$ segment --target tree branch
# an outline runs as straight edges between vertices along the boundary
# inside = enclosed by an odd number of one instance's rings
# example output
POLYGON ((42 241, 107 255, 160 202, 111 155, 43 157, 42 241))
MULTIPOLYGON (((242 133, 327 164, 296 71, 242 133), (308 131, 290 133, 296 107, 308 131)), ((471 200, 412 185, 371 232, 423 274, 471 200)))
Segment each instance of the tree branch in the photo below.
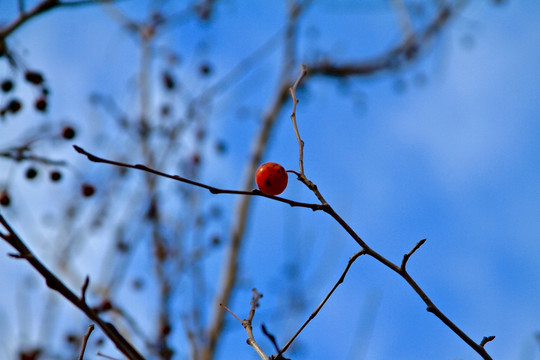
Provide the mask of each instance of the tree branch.
POLYGON ((314 211, 320 210, 324 210, 324 205, 300 202, 276 196, 266 194, 257 189, 254 189, 250 191, 244 190, 240 190, 224 189, 215 187, 199 182, 176 175, 171 175, 148 167, 140 164, 129 164, 117 161, 105 159, 92 154, 77 145, 73 145, 74 149, 78 152, 86 156, 91 162, 103 163, 111 165, 139 170, 188 184, 206 189, 213 194, 230 194, 254 196, 258 196, 270 198, 274 200, 288 204, 292 207, 301 207, 308 208, 314 211))
POLYGON ((428 25, 421 31, 417 33, 409 32, 402 42, 387 52, 383 55, 364 61, 354 61, 344 64, 339 64, 325 60, 308 65, 308 76, 320 75, 338 77, 361 76, 367 76, 374 75, 385 70, 392 70, 398 68, 403 64, 416 59, 418 55, 452 18, 457 15, 469 0, 459 0, 452 5, 447 4, 443 5, 428 25))
POLYGON ((253 347, 259 356, 264 360, 269 360, 269 358, 260 347, 256 341, 254 337, 252 325, 252 321, 254 317, 256 309, 259 305, 259 300, 264 296, 254 288, 252 290, 253 294, 252 299, 250 302, 251 307, 247 319, 242 320, 235 314, 229 308, 222 304, 219 305, 223 308, 228 312, 237 320, 242 324, 248 335, 247 344, 253 347))
POLYGON ((295 334, 291 337, 288 341, 278 353, 276 357, 279 358, 289 347, 292 343, 308 324, 314 319, 325 304, 332 295, 337 288, 344 280, 350 268, 355 261, 362 255, 366 254, 365 250, 361 250, 356 253, 349 259, 348 263, 339 279, 334 285, 330 291, 321 302, 295 334))
POLYGON ((44 13, 54 8, 64 6, 76 6, 100 3, 105 3, 113 0, 89 0, 71 1, 49 0, 43 0, 35 5, 32 9, 25 11, 21 8, 20 10, 22 10, 17 18, 13 21, 1 29, 0 30, 0 44, 5 42, 5 39, 19 27, 26 22, 32 18, 44 13))
POLYGON ((88 326, 88 329, 86 333, 83 338, 83 341, 80 354, 78 358, 78 360, 83 360, 86 347, 87 343, 89 339, 90 335, 94 329, 94 325, 92 324, 88 326))
POLYGON ((406 271, 406 265, 410 257, 425 243, 427 239, 422 239, 415 245, 411 251, 403 256, 403 258, 400 269, 404 272, 406 271))
POLYGON ((6 229, 7 233, 0 232, 0 237, 18 251, 21 259, 25 259, 45 280, 48 287, 57 292, 82 311, 87 317, 98 325, 105 334, 128 359, 133 360, 144 360, 144 358, 118 331, 113 324, 102 319, 87 305, 83 296, 80 298, 76 295, 55 275, 36 257, 15 232, 0 213, 0 223, 6 229))

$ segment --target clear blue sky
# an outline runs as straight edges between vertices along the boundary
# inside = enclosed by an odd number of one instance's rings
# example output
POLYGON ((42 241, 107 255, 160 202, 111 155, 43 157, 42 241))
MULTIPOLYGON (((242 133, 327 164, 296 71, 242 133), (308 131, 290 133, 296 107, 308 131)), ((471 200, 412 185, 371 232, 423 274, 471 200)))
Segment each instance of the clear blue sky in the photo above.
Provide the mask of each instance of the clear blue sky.
MULTIPOLYGON (((305 147, 306 173, 319 187, 327 199, 369 245, 397 263, 422 238, 429 239, 409 262, 408 270, 445 314, 477 341, 490 334, 498 337, 486 346, 494 359, 540 360, 540 347, 534 336, 540 329, 540 95, 540 2, 510 0, 498 7, 481 1, 467 7, 422 61, 402 72, 345 83, 321 78, 311 79, 305 91, 300 92, 297 116, 305 147)), ((300 346, 293 359, 475 359, 479 357, 436 318, 425 311, 425 305, 401 279, 370 258, 360 258, 332 299, 299 338, 300 346)), ((247 314, 251 286, 265 294, 254 324, 266 323, 282 342, 293 333, 338 278, 347 261, 359 248, 340 227, 325 215, 260 199, 255 200, 241 274, 246 288, 238 293, 232 306, 240 315, 247 314), (307 303, 303 315, 283 319, 278 316, 288 294, 307 303), (292 287, 282 270, 294 264, 303 268, 304 286, 292 287)), ((62 118, 89 119, 96 116, 87 102, 89 91, 106 89, 127 104, 134 93, 125 92, 137 66, 136 43, 115 27, 99 8, 54 12, 24 26, 10 41, 29 51, 25 61, 45 71, 53 89, 48 117, 61 124, 62 118)), ((330 2, 319 2, 306 14, 301 33, 314 42, 304 41, 300 53, 309 60, 320 51, 347 59, 379 53, 400 39, 392 12, 376 1, 356 3, 340 0, 331 7, 330 2)), ((272 52, 212 107, 213 133, 230 140, 228 156, 209 162, 205 176, 215 186, 238 188, 256 119, 238 120, 237 105, 246 106, 253 114, 264 110, 273 90, 280 53, 272 52)), ((211 48, 199 50, 203 56, 220 59, 214 63, 217 78, 279 29, 283 19, 281 7, 265 9, 268 23, 256 15, 260 6, 236 1, 219 4, 216 24, 202 32, 211 48)), ((297 143, 285 109, 264 160, 280 162, 289 169, 297 169, 297 143)), ((3 325, 16 323, 10 310, 18 295, 12 279, 22 273, 22 264, 6 257, 0 259, 0 291, 10 295, 0 297, 0 337, 3 325)), ((222 346, 222 358, 258 358, 246 344, 242 326, 231 322, 232 329, 222 346)), ((187 23, 163 40, 195 49, 195 27, 187 23)), ((45 207, 67 190, 42 183, 33 196, 45 207)), ((21 135, 21 123, 0 124, 0 147, 21 135)), ((96 167, 75 156, 68 145, 51 154, 71 159, 82 172, 94 172, 96 167)), ((317 200, 291 177, 285 197, 308 201, 317 200)), ((18 227, 29 226, 12 210, 3 212, 18 227)), ((9 164, 0 162, 0 185, 8 180, 9 164)), ((28 129, 43 120, 26 112, 28 129)), ((235 198, 224 196, 223 203, 232 209, 235 198)), ((261 344, 270 351, 270 345, 258 331, 261 344)), ((78 125, 92 135, 92 124, 78 125)), ((29 236, 40 232, 35 229, 23 231, 29 236)), ((51 250, 35 245, 46 256, 51 250)), ((2 243, 0 253, 11 251, 2 243)), ((8 1, 0 1, 1 14, 8 1)), ((197 65, 188 58, 186 68, 197 65)), ((79 140, 91 144, 90 135, 79 140)), ((0 78, 8 71, 2 64, 0 78)))

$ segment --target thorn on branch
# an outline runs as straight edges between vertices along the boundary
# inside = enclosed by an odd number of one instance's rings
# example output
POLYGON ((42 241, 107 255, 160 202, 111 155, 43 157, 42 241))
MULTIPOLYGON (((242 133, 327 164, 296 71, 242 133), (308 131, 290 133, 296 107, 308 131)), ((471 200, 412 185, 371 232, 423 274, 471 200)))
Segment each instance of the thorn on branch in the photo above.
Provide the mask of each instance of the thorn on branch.
POLYGON ((495 338, 495 336, 486 336, 488 337, 484 337, 480 343, 480 345, 482 348, 489 342, 493 341, 495 338))

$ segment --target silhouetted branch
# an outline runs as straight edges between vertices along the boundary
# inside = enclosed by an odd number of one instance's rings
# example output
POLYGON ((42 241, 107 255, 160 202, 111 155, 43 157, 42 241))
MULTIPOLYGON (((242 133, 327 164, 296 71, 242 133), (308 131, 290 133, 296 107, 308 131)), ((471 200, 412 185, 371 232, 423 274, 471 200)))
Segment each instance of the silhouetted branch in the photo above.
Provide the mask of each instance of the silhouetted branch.
POLYGON ((401 269, 402 271, 406 271, 406 266, 409 258, 425 243, 427 239, 422 239, 415 245, 411 251, 403 256, 403 259, 401 265, 401 269))
POLYGON ((290 89, 289 88, 293 103, 293 108, 290 117, 292 121, 299 148, 299 170, 301 175, 304 175, 303 155, 304 143, 300 136, 297 124, 296 117, 296 109, 298 101, 295 95, 295 91, 307 73, 306 68, 303 64, 301 67, 301 73, 296 81, 290 89))
POLYGON ((293 105, 292 111, 290 117, 292 121, 293 127, 297 140, 299 148, 299 173, 294 171, 289 170, 289 172, 295 173, 297 175, 297 179, 303 183, 316 195, 319 200, 323 205, 327 204, 327 203, 315 184, 307 178, 304 171, 303 158, 304 141, 301 138, 298 128, 296 116, 296 111, 298 100, 296 97, 296 89, 307 74, 307 70, 306 66, 302 64, 300 74, 298 78, 293 85, 289 90, 292 99, 293 105))
MULTIPOLYGON (((490 360, 491 358, 484 348, 474 341, 463 331, 436 307, 434 303, 414 280, 406 271, 406 264, 409 258, 425 241, 425 239, 418 242, 412 250, 404 256, 401 267, 399 267, 382 255, 371 248, 352 228, 324 199, 318 190, 316 185, 302 173, 296 173, 298 177, 319 199, 325 206, 323 210, 335 219, 360 246, 362 248, 361 253, 371 256, 381 263, 401 276, 413 289, 427 305, 427 311, 432 313, 436 316, 465 342, 486 360, 490 360)), ((303 326, 293 337, 280 353, 283 353, 290 344, 303 328, 303 326)), ((296 107, 296 98, 292 89, 293 99, 293 114, 295 113, 296 107)), ((304 78, 306 69, 302 65, 300 79, 304 78)), ((323 301, 316 311, 318 312, 323 305, 327 298, 323 301)), ((299 142, 299 146, 303 146, 303 142, 299 142)), ((310 321, 311 317, 304 325, 304 326, 310 321)), ((295 126, 297 121, 292 121, 295 126)), ((309 75, 310 69, 307 69, 309 75)), ((329 295, 333 292, 333 289, 329 295)))
POLYGON ((278 357, 282 355, 286 351, 296 338, 312 320, 316 317, 319 312, 329 299, 337 288, 344 280, 350 268, 355 261, 362 255, 366 254, 365 250, 361 250, 356 253, 349 259, 348 263, 343 272, 338 280, 334 285, 330 291, 321 302, 295 334, 291 337, 281 350, 277 354, 278 357))
POLYGON ((280 347, 278 346, 277 341, 274 335, 269 332, 264 324, 264 322, 261 326, 261 329, 263 333, 270 341, 273 345, 276 351, 278 352, 280 351, 280 347))
POLYGON ((83 360, 86 347, 87 343, 89 339, 90 335, 94 329, 94 325, 92 324, 88 326, 88 329, 86 333, 83 338, 83 341, 80 354, 78 360, 83 360))
POLYGON ((93 155, 77 145, 73 145, 74 149, 78 152, 86 156, 91 162, 103 163, 121 167, 130 168, 154 174, 159 176, 164 177, 188 184, 206 189, 213 194, 230 194, 254 196, 258 196, 270 198, 280 202, 288 204, 292 207, 301 207, 308 208, 314 211, 320 210, 324 210, 325 206, 323 205, 300 202, 276 196, 266 194, 257 189, 254 189, 250 191, 240 190, 224 189, 215 187, 176 175, 171 175, 148 167, 140 164, 134 164, 134 165, 106 159, 93 155))
POLYGON ((57 160, 51 159, 31 153, 28 148, 22 148, 18 147, 18 148, 11 149, 1 152, 0 153, 0 157, 7 158, 13 160, 17 162, 26 161, 31 161, 47 165, 62 166, 66 166, 67 162, 63 160, 57 160))
POLYGON ((252 289, 253 294, 252 299, 250 302, 250 310, 247 319, 242 320, 224 304, 220 304, 220 307, 224 308, 228 312, 236 319, 242 324, 248 335, 247 343, 254 348, 258 355, 264 360, 269 360, 269 358, 260 347, 256 341, 253 334, 252 321, 255 314, 256 309, 259 305, 259 300, 264 296, 255 289, 252 289))
POLYGON ((0 213, 0 223, 8 233, 0 232, 0 237, 18 251, 21 259, 27 260, 30 264, 45 280, 47 286, 60 294, 78 308, 91 320, 97 324, 105 334, 128 359, 133 360, 144 360, 144 358, 117 330, 114 325, 100 318, 85 302, 84 296, 80 298, 76 295, 55 275, 36 257, 15 232, 0 213))
MULTIPOLYGON (((362 253, 371 256, 404 278, 413 289, 422 299, 427 304, 427 310, 436 316, 486 360, 491 358, 484 348, 475 342, 437 308, 433 302, 407 272, 371 248, 367 244, 333 208, 328 204, 323 204, 319 205, 315 204, 300 203, 279 197, 265 194, 257 190, 248 191, 221 189, 175 175, 171 175, 152 169, 140 164, 132 165, 101 158, 87 152, 78 146, 74 145, 75 150, 82 154, 86 155, 90 161, 137 169, 182 182, 207 189, 214 194, 226 193, 230 194, 263 196, 294 206, 309 208, 313 210, 321 210, 327 213, 337 221, 362 248, 362 253)), ((423 243, 421 240, 409 253, 404 256, 408 259, 423 243)), ((322 307, 327 300, 326 298, 320 307, 322 307)), ((309 318, 307 322, 312 321, 309 318)))
POLYGON ((458 15, 468 0, 459 0, 453 4, 446 4, 442 5, 439 11, 427 25, 420 31, 416 32, 409 32, 402 42, 384 54, 364 61, 352 61, 348 63, 339 64, 333 60, 323 60, 319 62, 308 64, 308 72, 307 76, 319 75, 337 77, 364 76, 374 75, 385 70, 394 70, 403 64, 416 59, 419 54, 440 31, 454 16, 458 15))

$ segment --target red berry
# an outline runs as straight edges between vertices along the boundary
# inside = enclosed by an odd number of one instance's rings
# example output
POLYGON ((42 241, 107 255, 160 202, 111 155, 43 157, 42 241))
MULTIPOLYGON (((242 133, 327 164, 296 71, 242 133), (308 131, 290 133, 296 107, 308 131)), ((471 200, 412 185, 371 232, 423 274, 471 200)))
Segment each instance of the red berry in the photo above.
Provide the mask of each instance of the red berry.
POLYGON ((55 182, 60 181, 62 177, 62 173, 56 170, 52 171, 51 171, 49 175, 51 180, 51 181, 55 182))
POLYGON ((30 167, 26 170, 26 174, 25 175, 27 179, 34 179, 38 174, 37 170, 35 168, 31 167, 30 167))
POLYGON ((25 74, 25 79, 29 82, 35 85, 39 85, 43 83, 44 79, 42 74, 38 72, 34 71, 26 71, 25 74))
POLYGON ((7 92, 6 93, 12 90, 14 86, 14 84, 12 80, 8 79, 4 80, 3 80, 0 86, 3 92, 7 92))
POLYGON ((7 191, 6 190, 2 190, 4 191, 0 192, 0 205, 6 207, 10 205, 11 200, 9 195, 7 191))
POLYGON ((14 114, 18 112, 22 107, 22 103, 17 99, 12 99, 7 105, 6 110, 14 114))
POLYGON ((35 101, 34 105, 35 109, 41 112, 45 112, 47 108, 48 103, 45 97, 40 97, 35 101))
POLYGON ((257 169, 256 176, 256 182, 259 189, 264 193, 270 195, 276 195, 280 194, 284 191, 287 186, 288 180, 288 175, 284 168, 279 164, 271 162, 263 164, 257 169))
POLYGON ((167 90, 172 90, 174 89, 176 84, 175 80, 170 73, 166 72, 165 71, 162 75, 162 79, 163 83, 167 90))
POLYGON ((74 138, 76 134, 74 129, 73 128, 69 126, 65 126, 62 130, 62 137, 67 140, 72 139, 74 138))
POLYGON ((95 188, 93 185, 86 183, 84 183, 81 188, 83 196, 85 197, 89 197, 93 196, 95 192, 95 188))

